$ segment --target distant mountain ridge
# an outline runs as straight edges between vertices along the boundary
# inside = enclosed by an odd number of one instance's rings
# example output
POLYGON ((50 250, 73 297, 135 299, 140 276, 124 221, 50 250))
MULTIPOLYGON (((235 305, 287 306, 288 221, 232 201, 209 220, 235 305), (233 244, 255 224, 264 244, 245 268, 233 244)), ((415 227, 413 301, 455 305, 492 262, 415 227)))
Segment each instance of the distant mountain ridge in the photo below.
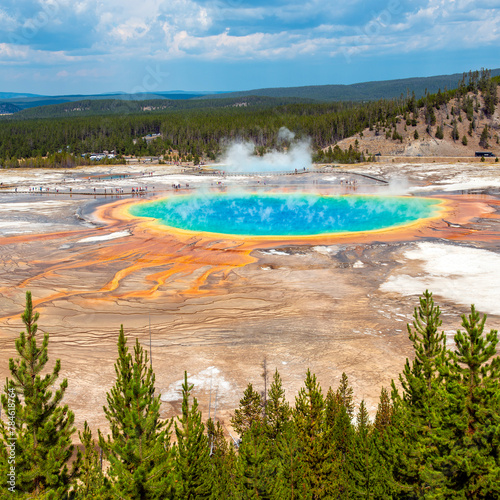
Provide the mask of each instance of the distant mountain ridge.
MULTIPOLYGON (((291 104, 316 103, 316 101, 296 98, 274 98, 263 96, 249 96, 242 98, 214 99, 149 99, 139 100, 117 99, 86 99, 78 101, 63 102, 47 105, 22 109, 13 116, 3 118, 27 119, 50 118, 58 118, 76 116, 125 115, 136 113, 164 113, 174 111, 200 110, 211 111, 216 109, 242 107, 249 108, 268 108, 291 104)), ((0 111, 3 105, 10 106, 0 101, 0 111)))
MULTIPOLYGON (((84 101, 97 101, 108 100, 133 102, 158 100, 173 101, 194 101, 224 99, 239 99, 251 96, 265 98, 302 100, 306 102, 316 101, 320 102, 343 101, 371 101, 397 98, 409 92, 414 92, 417 98, 422 97, 426 92, 435 93, 439 90, 456 88, 464 73, 456 74, 357 83, 346 85, 320 85, 293 87, 265 88, 244 91, 230 92, 182 91, 184 90, 162 91, 147 93, 127 94, 119 91, 93 95, 73 95, 45 96, 34 94, 6 92, 0 92, 0 113, 15 113, 27 109, 67 103, 76 103, 84 101)), ((500 76, 500 68, 491 70, 491 76, 500 76)), ((117 110, 120 106, 113 106, 117 110)))
POLYGON ((22 93, 8 92, 0 92, 0 100, 16 98, 34 97, 39 95, 36 94, 22 93))
POLYGON ((21 110, 29 108, 89 100, 108 100, 110 99, 117 100, 140 101, 158 99, 182 100, 202 97, 207 94, 202 92, 172 91, 162 91, 157 93, 145 93, 129 94, 118 92, 106 94, 86 95, 82 94, 53 96, 45 96, 33 94, 0 93, 0 104, 10 104, 16 106, 21 110))
POLYGON ((19 112, 21 109, 17 106, 8 102, 0 102, 0 114, 11 114, 19 112))
MULTIPOLYGON (((392 80, 367 82, 344 85, 327 85, 257 89, 245 91, 241 91, 224 94, 225 98, 243 97, 247 96, 286 97, 306 98, 321 101, 360 101, 398 98, 402 94, 406 95, 407 91, 415 93, 417 98, 423 97, 426 90, 430 93, 436 93, 440 89, 455 89, 462 78, 463 72, 450 75, 444 75, 429 77, 420 77, 392 80)), ((491 70, 491 77, 500 75, 500 68, 491 70)), ((203 99, 209 98, 214 99, 220 97, 216 95, 202 96, 203 99)))

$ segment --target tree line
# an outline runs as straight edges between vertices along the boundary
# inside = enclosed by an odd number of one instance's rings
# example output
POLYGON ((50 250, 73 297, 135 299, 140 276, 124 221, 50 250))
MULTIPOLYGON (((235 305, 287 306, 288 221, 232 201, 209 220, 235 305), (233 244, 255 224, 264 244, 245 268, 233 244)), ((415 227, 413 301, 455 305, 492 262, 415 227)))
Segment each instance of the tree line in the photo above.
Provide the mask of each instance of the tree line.
MULTIPOLYGON (((415 358, 407 360, 398 381, 390 389, 382 388, 375 418, 371 421, 364 401, 356 406, 347 375, 343 374, 337 388, 323 391, 314 374, 309 371, 293 405, 288 404, 279 372, 275 371, 269 390, 258 391, 249 383, 230 422, 239 436, 228 439, 221 422, 210 419, 204 423, 186 373, 182 387, 182 414, 166 421, 160 418, 160 397, 155 388, 155 376, 146 353, 137 339, 130 349, 122 326, 118 338, 118 357, 115 365, 116 379, 103 410, 110 425, 110 435, 93 436, 86 421, 79 435, 83 450, 75 454, 71 439, 75 433, 74 414, 62 401, 68 384, 66 379, 56 386, 61 366, 59 359, 50 373, 43 372, 48 359, 48 333, 39 345, 37 334, 38 313, 34 312, 29 291, 22 319, 26 328, 15 342, 19 358, 9 360, 10 375, 2 395, 3 419, 0 423, 0 462, 2 498, 32 498, 55 499, 222 499, 226 498, 305 499, 492 499, 500 497, 500 359, 496 354, 498 331, 485 332, 485 320, 472 305, 470 315, 461 317, 463 330, 456 331, 452 347, 448 348, 439 309, 428 290, 421 296, 408 332, 415 358)), ((263 375, 267 382, 267 365, 263 375)))
POLYGON ((497 90, 499 78, 491 78, 487 69, 465 75, 456 89, 440 91, 417 99, 414 93, 396 99, 365 102, 340 102, 324 103, 288 101, 277 105, 275 99, 245 97, 242 102, 217 100, 217 106, 204 104, 161 101, 157 107, 150 105, 150 111, 137 112, 145 106, 144 102, 104 101, 89 101, 85 103, 69 103, 73 106, 96 106, 104 111, 102 115, 26 119, 14 118, 0 120, 0 166, 13 166, 31 158, 45 158, 63 151, 76 157, 89 152, 114 151, 117 155, 156 156, 164 155, 168 157, 174 150, 182 157, 203 157, 215 159, 229 140, 249 140, 254 142, 257 154, 263 154, 279 145, 279 128, 286 127, 295 133, 297 138, 309 139, 319 161, 363 161, 362 155, 346 152, 324 152, 323 149, 368 128, 377 132, 382 129, 388 138, 401 139, 395 131, 396 124, 402 118, 415 127, 419 118, 419 110, 423 110, 429 133, 436 121, 435 110, 457 97, 460 104, 453 110, 458 120, 462 111, 475 128, 474 112, 482 111, 487 116, 492 116, 498 103, 497 90), (145 141, 145 136, 159 133, 157 139, 145 141), (118 109, 121 114, 105 114, 118 109), (483 96, 484 106, 480 103, 479 93, 483 96))
POLYGON ((61 150, 77 155, 92 152, 111 151, 123 155, 168 155, 171 150, 179 151, 181 155, 214 157, 221 152, 225 142, 233 140, 251 140, 263 152, 277 146, 279 128, 286 127, 295 133, 297 138, 310 138, 313 149, 321 148, 361 131, 372 123, 384 121, 402 111, 401 103, 397 101, 380 101, 373 103, 334 103, 322 104, 310 103, 290 104, 272 107, 232 106, 227 107, 165 111, 151 114, 134 114, 27 120, 0 120, 0 163, 5 164, 6 160, 22 159, 53 154, 61 150), (147 141, 143 138, 150 134, 161 134, 157 139, 147 141))

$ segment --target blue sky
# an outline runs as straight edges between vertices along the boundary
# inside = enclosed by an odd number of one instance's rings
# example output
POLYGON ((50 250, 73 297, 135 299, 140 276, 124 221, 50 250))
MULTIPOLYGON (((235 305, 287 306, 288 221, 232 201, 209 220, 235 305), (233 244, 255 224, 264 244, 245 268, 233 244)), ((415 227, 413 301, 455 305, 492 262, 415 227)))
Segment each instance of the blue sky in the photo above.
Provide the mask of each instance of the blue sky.
POLYGON ((256 88, 346 83, 454 73, 475 69, 500 67, 500 0, 349 0, 253 0, 2 0, 0 10, 0 91, 27 92, 50 95, 80 93, 101 93, 114 91, 135 92, 170 90, 243 90, 256 88))

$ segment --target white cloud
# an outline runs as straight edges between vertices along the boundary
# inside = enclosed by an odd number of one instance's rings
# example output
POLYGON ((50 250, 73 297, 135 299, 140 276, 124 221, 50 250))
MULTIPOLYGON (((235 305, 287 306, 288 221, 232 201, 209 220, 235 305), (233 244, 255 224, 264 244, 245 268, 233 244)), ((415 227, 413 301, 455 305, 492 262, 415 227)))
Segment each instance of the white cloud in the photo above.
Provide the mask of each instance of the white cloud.
POLYGON ((425 50, 456 49, 472 49, 485 44, 492 44, 500 42, 500 9, 489 8, 493 2, 483 2, 436 0, 429 0, 425 4, 420 6, 414 11, 405 12, 394 24, 386 24, 376 18, 358 29, 358 41, 350 44, 347 38, 344 38, 353 54, 412 52, 425 50))
POLYGON ((18 23, 17 20, 2 9, 0 9, 0 26, 1 24, 3 30, 5 30, 10 31, 18 27, 18 23))
POLYGON ((71 60, 93 62, 97 57, 100 62, 112 60, 198 58, 212 60, 273 60, 300 57, 331 57, 343 53, 349 56, 374 56, 430 50, 474 49, 485 44, 494 45, 500 43, 500 8, 498 0, 431 0, 399 1, 398 11, 387 14, 389 3, 368 4, 361 0, 334 6, 322 0, 271 2, 265 6, 250 6, 228 0, 210 0, 202 3, 195 0, 110 0, 103 2, 96 0, 47 0, 33 1, 23 16, 14 0, 5 0, 13 7, 0 10, 0 21, 5 32, 0 34, 0 63, 21 64, 32 60, 40 64, 56 63, 63 64, 71 60), (22 26, 26 28, 16 30, 19 39, 8 39, 8 31, 22 26), (87 34, 79 37, 76 27, 87 34), (42 16, 45 11, 50 18, 50 23, 42 16), (365 11, 374 8, 371 16, 365 11))
POLYGON ((25 58, 29 52, 27 48, 17 46, 5 43, 0 43, 0 58, 2 62, 6 62, 6 60, 16 60, 25 58))
POLYGON ((282 58, 289 59, 298 55, 317 54, 326 50, 332 50, 337 46, 338 40, 334 38, 319 37, 315 38, 304 37, 299 34, 283 32, 272 34, 259 32, 241 36, 234 36, 227 30, 217 35, 201 36, 192 36, 186 31, 182 31, 172 36, 169 26, 165 26, 167 44, 161 54, 166 59, 174 57, 189 56, 217 59, 263 58, 270 59, 282 58))
POLYGON ((117 37, 123 42, 127 41, 128 39, 132 39, 136 40, 144 36, 148 33, 149 29, 147 25, 143 21, 129 20, 124 23, 112 28, 110 33, 112 37, 117 37))

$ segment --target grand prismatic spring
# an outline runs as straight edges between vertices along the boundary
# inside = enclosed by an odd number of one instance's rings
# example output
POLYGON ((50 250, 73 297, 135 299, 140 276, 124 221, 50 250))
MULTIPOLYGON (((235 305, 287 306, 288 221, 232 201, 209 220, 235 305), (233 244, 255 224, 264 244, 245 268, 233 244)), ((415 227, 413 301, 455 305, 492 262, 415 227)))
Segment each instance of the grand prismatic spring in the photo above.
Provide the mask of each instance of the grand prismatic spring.
POLYGON ((115 375, 116 343, 120 324, 149 349, 151 337, 153 364, 164 417, 179 411, 180 383, 184 369, 189 371, 202 410, 207 417, 209 397, 217 391, 219 417, 227 423, 248 382, 261 387, 262 360, 266 357, 269 370, 279 369, 292 401, 310 367, 324 387, 336 386, 342 372, 347 373, 357 399, 365 399, 371 412, 375 410, 381 386, 388 386, 401 370, 411 350, 406 331, 419 295, 428 287, 442 308, 447 332, 459 327, 461 314, 474 302, 480 311, 489 313, 488 326, 499 327, 498 283, 500 227, 497 182, 500 172, 493 166, 482 166, 479 180, 477 165, 377 165, 356 166, 357 174, 323 171, 288 177, 250 175, 236 179, 175 174, 160 165, 149 176, 138 169, 112 172, 91 168, 74 175, 37 170, 3 173, 3 183, 10 186, 0 197, 1 264, 0 287, 0 376, 7 376, 9 358, 15 355, 14 342, 23 326, 20 319, 26 290, 31 290, 40 315, 39 330, 50 332, 50 359, 61 358, 61 375, 68 378, 67 402, 75 411, 79 428, 87 419, 93 428, 107 429, 102 407, 115 375), (131 196, 131 188, 147 187, 147 197, 131 196), (406 178, 403 188, 390 180, 402 175, 406 178), (369 176, 388 180, 384 185, 369 180, 369 176), (345 186, 350 178, 357 180, 356 189, 345 186), (28 189, 35 183, 44 187, 41 192, 28 189))
POLYGON ((371 231, 396 227, 434 216, 439 213, 437 209, 438 201, 434 199, 384 196, 326 196, 304 193, 294 194, 214 194, 202 196, 173 196, 153 202, 138 204, 131 207, 129 211, 133 216, 155 218, 166 226, 198 232, 259 236, 299 236, 371 231))

